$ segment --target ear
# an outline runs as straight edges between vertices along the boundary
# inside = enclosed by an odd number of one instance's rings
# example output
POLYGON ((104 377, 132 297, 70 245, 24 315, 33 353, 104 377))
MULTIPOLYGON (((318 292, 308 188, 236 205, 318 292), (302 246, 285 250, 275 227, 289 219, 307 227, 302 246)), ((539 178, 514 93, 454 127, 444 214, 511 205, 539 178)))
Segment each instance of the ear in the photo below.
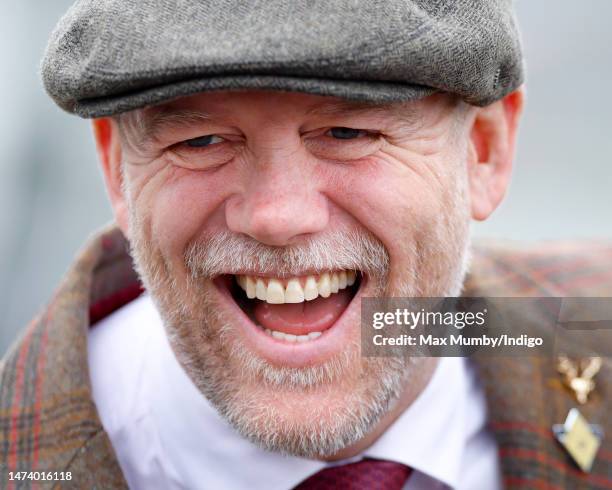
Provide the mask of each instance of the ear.
POLYGON ((524 91, 522 87, 516 91, 508 95, 503 99, 483 108, 477 108, 472 116, 472 124, 468 160, 468 171, 471 199, 471 209, 472 217, 477 220, 486 220, 498 206, 502 200, 509 185, 515 149, 517 130, 524 103, 524 91))
POLYGON ((110 199, 116 221, 126 237, 128 236, 128 222, 127 203, 122 188, 123 175, 122 172, 122 153, 119 130, 117 123, 110 118, 93 119, 93 129, 99 161, 101 165, 104 177, 107 192, 110 199))

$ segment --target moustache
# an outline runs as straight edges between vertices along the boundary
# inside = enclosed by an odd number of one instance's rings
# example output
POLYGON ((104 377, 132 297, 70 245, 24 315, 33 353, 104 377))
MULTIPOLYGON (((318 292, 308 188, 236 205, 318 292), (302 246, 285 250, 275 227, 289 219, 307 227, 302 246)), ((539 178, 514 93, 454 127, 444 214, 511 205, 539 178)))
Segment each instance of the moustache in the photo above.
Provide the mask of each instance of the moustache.
POLYGON ((260 242, 246 235, 226 231, 192 241, 185 249, 184 258, 185 264, 193 278, 211 278, 219 275, 247 273, 283 277, 298 276, 319 271, 340 270, 358 270, 371 276, 386 277, 389 267, 389 255, 384 245, 369 232, 357 229, 343 231, 339 230, 314 237, 307 238, 302 243, 283 246, 271 246, 260 242))

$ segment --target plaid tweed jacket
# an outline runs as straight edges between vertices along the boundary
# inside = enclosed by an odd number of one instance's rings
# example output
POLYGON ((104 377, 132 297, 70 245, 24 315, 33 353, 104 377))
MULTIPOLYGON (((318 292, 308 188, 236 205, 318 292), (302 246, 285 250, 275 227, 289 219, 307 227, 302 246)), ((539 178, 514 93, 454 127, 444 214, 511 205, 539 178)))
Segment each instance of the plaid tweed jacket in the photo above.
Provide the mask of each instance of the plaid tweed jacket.
MULTIPOLYGON (((89 326, 139 295, 142 289, 132 266, 125 239, 119 230, 111 226, 93 238, 79 256, 45 311, 34 320, 0 365, 0 488, 51 488, 122 489, 126 485, 109 439, 101 424, 92 398, 88 372, 86 335, 89 326), (54 483, 8 482, 9 471, 71 471, 72 480, 54 483)), ((570 408, 577 404, 562 385, 552 360, 524 358, 487 358, 477 362, 486 389, 490 413, 489 425, 498 442, 505 486, 512 489, 612 489, 612 361, 607 357, 597 379, 597 388, 581 411, 590 422, 601 424, 607 434, 590 474, 581 473, 552 436, 551 428, 554 423, 563 423, 570 408)), ((505 245, 478 247, 466 286, 466 296, 612 296, 612 246, 591 244, 586 245, 568 243, 521 249, 505 245)))

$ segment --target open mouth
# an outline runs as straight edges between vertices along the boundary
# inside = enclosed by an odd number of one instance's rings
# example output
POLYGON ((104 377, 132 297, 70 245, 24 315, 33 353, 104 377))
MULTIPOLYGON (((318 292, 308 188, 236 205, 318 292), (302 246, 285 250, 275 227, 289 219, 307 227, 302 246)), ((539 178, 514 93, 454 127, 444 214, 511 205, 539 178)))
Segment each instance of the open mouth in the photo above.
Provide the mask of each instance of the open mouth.
POLYGON ((284 278, 239 274, 228 274, 220 278, 229 291, 234 302, 244 313, 255 327, 271 338, 284 343, 294 344, 312 342, 326 335, 334 326, 354 299, 363 281, 362 275, 358 272, 350 270, 343 270, 310 275, 284 278))

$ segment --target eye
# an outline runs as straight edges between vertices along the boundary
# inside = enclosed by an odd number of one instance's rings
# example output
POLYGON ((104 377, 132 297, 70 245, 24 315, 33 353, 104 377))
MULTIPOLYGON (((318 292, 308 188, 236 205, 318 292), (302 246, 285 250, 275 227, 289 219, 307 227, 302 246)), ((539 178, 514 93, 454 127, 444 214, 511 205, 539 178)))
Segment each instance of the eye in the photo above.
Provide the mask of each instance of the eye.
POLYGON ((226 141, 219 136, 213 135, 207 135, 187 140, 183 143, 187 146, 193 148, 201 148, 206 147, 226 141))
POLYGON ((340 139, 345 140, 354 139, 368 135, 367 131, 352 128, 344 127, 335 127, 327 131, 326 135, 336 139, 340 139))

